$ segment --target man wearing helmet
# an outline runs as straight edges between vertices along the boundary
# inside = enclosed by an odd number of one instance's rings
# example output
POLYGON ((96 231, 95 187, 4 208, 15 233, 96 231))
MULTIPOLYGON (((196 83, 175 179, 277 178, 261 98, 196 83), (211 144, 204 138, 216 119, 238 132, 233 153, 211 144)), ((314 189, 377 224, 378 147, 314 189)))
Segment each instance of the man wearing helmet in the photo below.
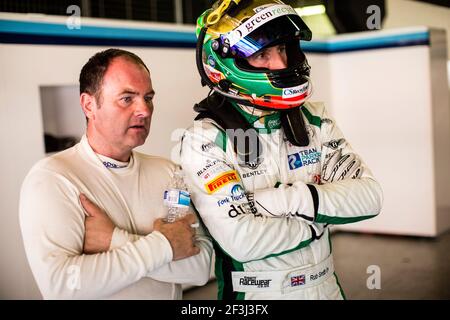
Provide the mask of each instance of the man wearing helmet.
POLYGON ((199 113, 193 126, 186 131, 182 142, 181 161, 195 206, 215 241, 217 275, 220 299, 340 299, 344 297, 334 271, 329 230, 328 225, 356 222, 376 216, 380 212, 382 200, 381 188, 359 156, 355 153, 321 103, 306 102, 311 94, 310 68, 300 46, 299 40, 311 40, 311 32, 292 8, 277 0, 225 0, 217 2, 198 18, 197 64, 203 83, 209 86, 213 93, 193 108, 199 113))

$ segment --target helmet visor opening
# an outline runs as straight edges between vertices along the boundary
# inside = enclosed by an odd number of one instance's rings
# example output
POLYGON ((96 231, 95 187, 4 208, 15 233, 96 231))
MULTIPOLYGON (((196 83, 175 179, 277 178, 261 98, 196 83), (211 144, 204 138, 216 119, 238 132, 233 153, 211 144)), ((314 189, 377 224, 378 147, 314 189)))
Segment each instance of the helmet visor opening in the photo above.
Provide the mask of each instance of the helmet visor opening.
MULTIPOLYGON (((302 66, 306 58, 303 52, 300 47, 300 44, 298 39, 291 40, 286 43, 282 38, 278 41, 274 41, 263 49, 276 45, 281 44, 285 44, 285 48, 287 57, 287 70, 290 70, 302 66)), ((272 72, 270 69, 258 67, 251 66, 248 61, 246 57, 236 57, 235 60, 235 65, 240 69, 247 72, 252 72, 256 73, 261 72, 272 72)), ((282 69, 277 71, 284 70, 282 69)))
POLYGON ((311 33, 309 29, 298 15, 286 15, 270 21, 262 25, 238 41, 238 42, 231 46, 231 51, 236 57, 243 58, 247 58, 263 48, 272 46, 277 43, 286 42, 293 39, 311 40, 311 33))

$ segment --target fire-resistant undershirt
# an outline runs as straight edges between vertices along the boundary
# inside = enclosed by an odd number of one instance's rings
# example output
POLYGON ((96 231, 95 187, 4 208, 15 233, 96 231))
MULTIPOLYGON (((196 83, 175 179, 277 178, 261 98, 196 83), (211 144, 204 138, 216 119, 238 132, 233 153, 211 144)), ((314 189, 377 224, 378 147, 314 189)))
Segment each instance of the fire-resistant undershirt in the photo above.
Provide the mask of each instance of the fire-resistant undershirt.
POLYGON ((28 260, 42 295, 47 299, 181 299, 181 284, 202 285, 208 280, 210 273, 211 242, 204 235, 197 235, 197 244, 201 250, 199 255, 173 262, 170 242, 159 232, 152 230, 154 220, 166 215, 167 211, 163 204, 163 193, 174 170, 174 164, 163 158, 146 155, 133 151, 129 162, 120 168, 113 168, 103 162, 117 165, 118 161, 94 154, 85 135, 79 143, 71 148, 40 161, 31 169, 22 186, 20 201, 20 224, 28 260), (85 213, 78 198, 81 192, 107 213, 116 226, 109 251, 104 253, 88 255, 82 253, 85 230, 84 223, 85 213))

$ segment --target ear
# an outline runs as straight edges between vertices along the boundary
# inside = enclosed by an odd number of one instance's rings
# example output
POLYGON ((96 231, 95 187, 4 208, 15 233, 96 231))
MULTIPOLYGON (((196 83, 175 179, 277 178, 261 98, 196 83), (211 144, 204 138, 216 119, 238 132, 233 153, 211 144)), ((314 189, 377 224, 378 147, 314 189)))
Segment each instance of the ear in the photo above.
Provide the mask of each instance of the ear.
POLYGON ((94 96, 87 93, 82 93, 80 96, 80 104, 85 115, 88 119, 90 119, 95 120, 96 100, 94 96))

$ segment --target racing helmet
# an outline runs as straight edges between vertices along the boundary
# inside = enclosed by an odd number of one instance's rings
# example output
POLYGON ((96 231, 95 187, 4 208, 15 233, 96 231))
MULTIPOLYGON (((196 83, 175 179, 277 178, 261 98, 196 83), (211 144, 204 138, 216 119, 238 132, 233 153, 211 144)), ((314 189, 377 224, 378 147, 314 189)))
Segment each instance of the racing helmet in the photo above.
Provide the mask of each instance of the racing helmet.
POLYGON ((222 95, 235 100, 239 103, 266 110, 281 110, 294 108, 303 104, 311 96, 312 86, 309 77, 310 69, 307 60, 300 47, 300 40, 310 41, 312 37, 311 31, 292 7, 278 0, 219 0, 209 9, 204 12, 197 20, 197 66, 202 79, 202 83, 222 95), (286 44, 287 68, 276 70, 252 67, 246 59, 260 50, 279 44, 286 44))

